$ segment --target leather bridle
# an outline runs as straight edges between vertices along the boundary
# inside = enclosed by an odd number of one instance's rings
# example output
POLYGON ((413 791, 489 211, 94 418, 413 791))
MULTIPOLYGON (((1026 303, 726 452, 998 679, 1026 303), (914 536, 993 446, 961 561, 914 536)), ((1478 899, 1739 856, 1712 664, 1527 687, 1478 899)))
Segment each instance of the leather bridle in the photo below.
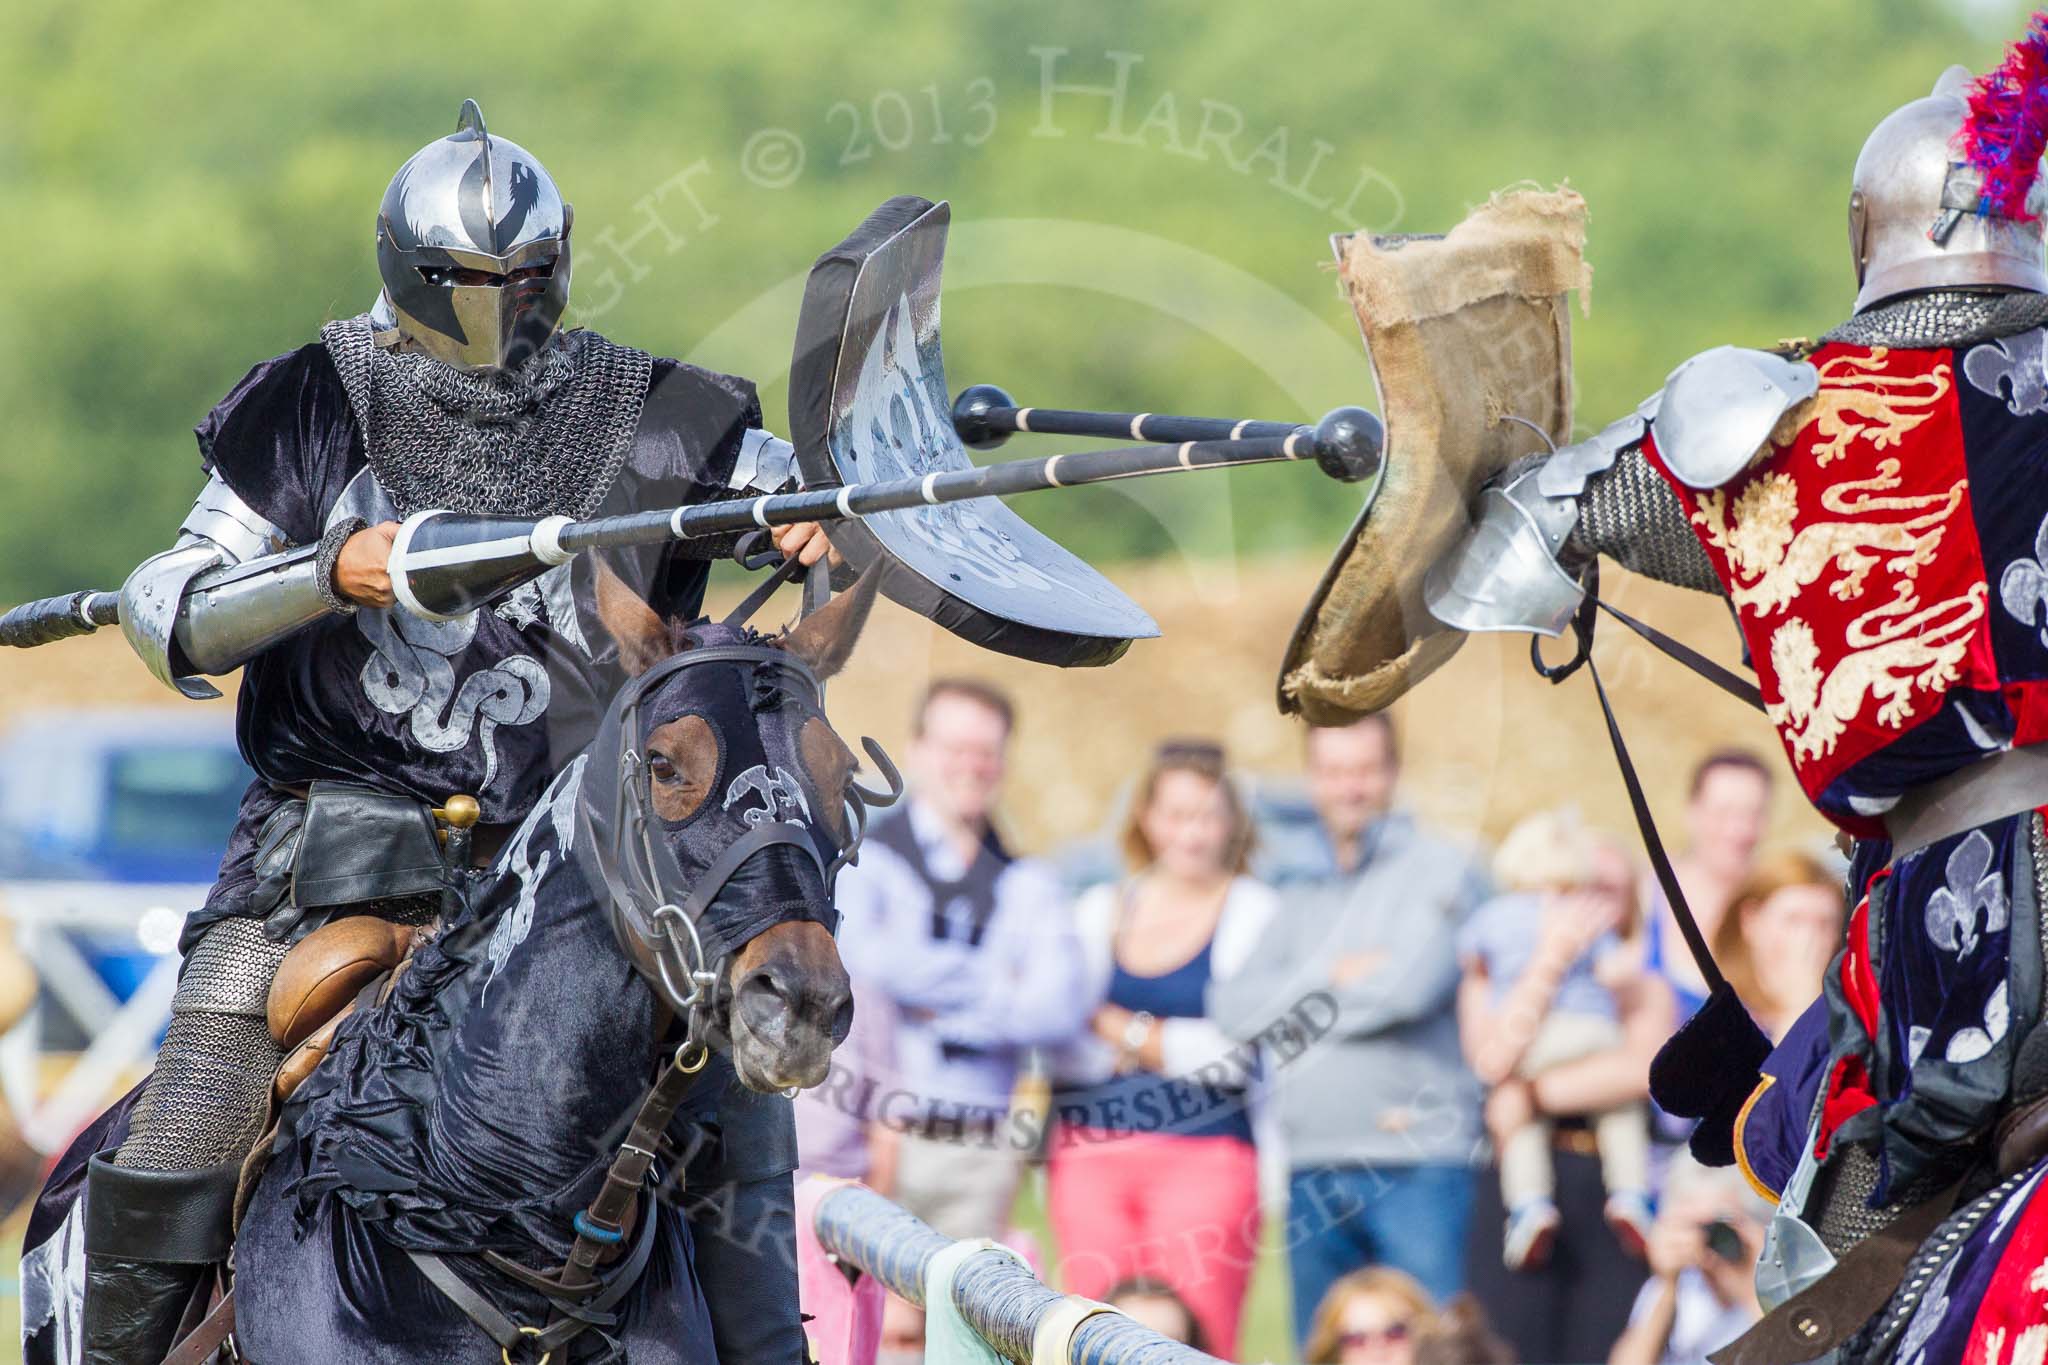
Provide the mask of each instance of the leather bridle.
MULTIPOLYGON (((892 805, 905 790, 897 768, 873 738, 863 738, 863 747, 889 787, 877 792, 849 782, 844 796, 849 833, 829 860, 821 853, 811 825, 770 815, 752 824, 695 877, 684 874, 653 816, 641 721, 643 702, 659 686, 690 668, 723 665, 753 669, 753 688, 773 687, 793 693, 803 707, 822 716, 822 688, 808 664, 771 644, 704 645, 675 654, 632 681, 614 700, 599 734, 620 736, 616 775, 618 803, 607 838, 586 830, 614 932, 661 999, 685 1022, 685 1045, 705 1046, 707 1010, 717 986, 707 915, 733 877, 753 856, 775 846, 790 846, 817 868, 829 902, 840 869, 854 861, 866 833, 868 808, 892 805)), ((589 802, 578 802, 578 821, 589 824, 589 802)))

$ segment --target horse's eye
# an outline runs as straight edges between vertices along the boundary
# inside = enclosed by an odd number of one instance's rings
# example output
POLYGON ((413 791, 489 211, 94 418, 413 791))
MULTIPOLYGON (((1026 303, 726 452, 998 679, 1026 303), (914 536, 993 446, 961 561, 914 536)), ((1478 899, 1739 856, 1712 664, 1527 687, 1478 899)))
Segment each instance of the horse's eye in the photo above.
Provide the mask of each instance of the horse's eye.
POLYGON ((655 812, 665 821, 679 822, 690 818, 705 805, 721 767, 719 745, 713 729, 701 715, 688 714, 671 721, 649 733, 646 752, 647 785, 655 812))

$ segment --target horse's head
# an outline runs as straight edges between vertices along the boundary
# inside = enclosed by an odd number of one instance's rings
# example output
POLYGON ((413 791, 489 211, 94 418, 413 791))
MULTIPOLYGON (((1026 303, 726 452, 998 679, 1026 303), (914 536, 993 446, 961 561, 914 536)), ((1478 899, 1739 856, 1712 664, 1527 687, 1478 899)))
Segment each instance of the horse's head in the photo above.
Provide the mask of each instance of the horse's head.
POLYGON ((594 800, 595 857, 621 940, 659 995, 688 1019, 699 1041, 728 1048, 739 1079, 758 1091, 815 1085, 825 1077, 831 1051, 847 1034, 854 1004, 833 936, 832 878, 858 842, 865 801, 852 779, 858 763, 822 713, 819 682, 843 667, 873 602, 875 574, 779 637, 722 624, 665 622, 606 568, 599 577, 598 608, 632 680, 607 714, 586 775, 586 800, 594 800))

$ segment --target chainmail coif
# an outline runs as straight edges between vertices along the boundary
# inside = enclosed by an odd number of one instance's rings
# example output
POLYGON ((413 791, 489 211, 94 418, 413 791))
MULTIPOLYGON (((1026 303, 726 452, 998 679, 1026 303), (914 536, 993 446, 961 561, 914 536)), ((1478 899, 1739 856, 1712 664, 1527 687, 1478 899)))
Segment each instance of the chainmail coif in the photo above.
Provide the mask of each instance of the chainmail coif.
POLYGON ((2048 295, 2033 292, 1937 290, 1886 301, 1857 314, 1823 336, 1820 341, 1920 349, 1965 346, 2026 331, 2048 322, 2048 295))
POLYGON ((431 508, 478 514, 531 517, 559 514, 586 518, 599 507, 628 456, 652 371, 652 356, 584 330, 563 333, 513 371, 466 373, 417 352, 379 347, 367 315, 328 324, 321 332, 364 434, 368 464, 401 515, 431 508))

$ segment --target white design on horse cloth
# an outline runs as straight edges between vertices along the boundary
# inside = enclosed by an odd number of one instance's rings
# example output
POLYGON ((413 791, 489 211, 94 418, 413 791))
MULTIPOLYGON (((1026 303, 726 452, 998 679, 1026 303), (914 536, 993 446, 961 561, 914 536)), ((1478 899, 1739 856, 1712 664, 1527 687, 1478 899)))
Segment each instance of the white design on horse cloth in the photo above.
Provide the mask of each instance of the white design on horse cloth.
POLYGON ((539 623, 544 618, 545 606, 540 597, 537 582, 526 583, 494 606, 494 613, 516 629, 523 629, 539 623))
POLYGON ((572 645, 586 657, 591 657, 592 651, 583 633, 574 600, 570 573, 572 566, 564 564, 553 568, 534 581, 521 586, 495 606, 495 614, 516 629, 522 629, 544 621, 554 633, 572 645))
POLYGON ((446 622, 431 622, 398 608, 358 610, 355 623, 376 649, 359 674, 366 696, 382 713, 408 717, 413 737, 427 750, 445 753, 465 748, 474 736, 481 745, 485 762, 482 786, 488 787, 496 774, 499 757, 492 741, 497 726, 527 724, 544 714, 551 693, 545 668, 534 658, 517 654, 459 680, 454 660, 470 645, 478 627, 477 612, 446 622))
POLYGON ((517 947, 525 941, 531 931, 539 890, 550 869, 569 857, 573 849, 576 810, 587 755, 578 755, 558 776, 501 856, 504 866, 519 880, 517 899, 494 926, 486 951, 491 967, 478 999, 486 998, 491 983, 517 947), (545 822, 553 830, 556 848, 534 855, 533 841, 545 822))
POLYGON ((750 828, 772 821, 783 821, 799 815, 802 823, 810 823, 811 817, 807 803, 797 779, 785 769, 777 765, 771 777, 765 764, 756 764, 743 771, 730 783, 723 801, 723 809, 730 810, 749 795, 758 795, 762 805, 741 812, 741 820, 750 828))
POLYGON ((24 1336, 52 1326, 52 1357, 59 1361, 78 1361, 82 1354, 82 1309, 86 1272, 83 1223, 85 1195, 82 1189, 57 1231, 20 1259, 21 1326, 24 1336))

